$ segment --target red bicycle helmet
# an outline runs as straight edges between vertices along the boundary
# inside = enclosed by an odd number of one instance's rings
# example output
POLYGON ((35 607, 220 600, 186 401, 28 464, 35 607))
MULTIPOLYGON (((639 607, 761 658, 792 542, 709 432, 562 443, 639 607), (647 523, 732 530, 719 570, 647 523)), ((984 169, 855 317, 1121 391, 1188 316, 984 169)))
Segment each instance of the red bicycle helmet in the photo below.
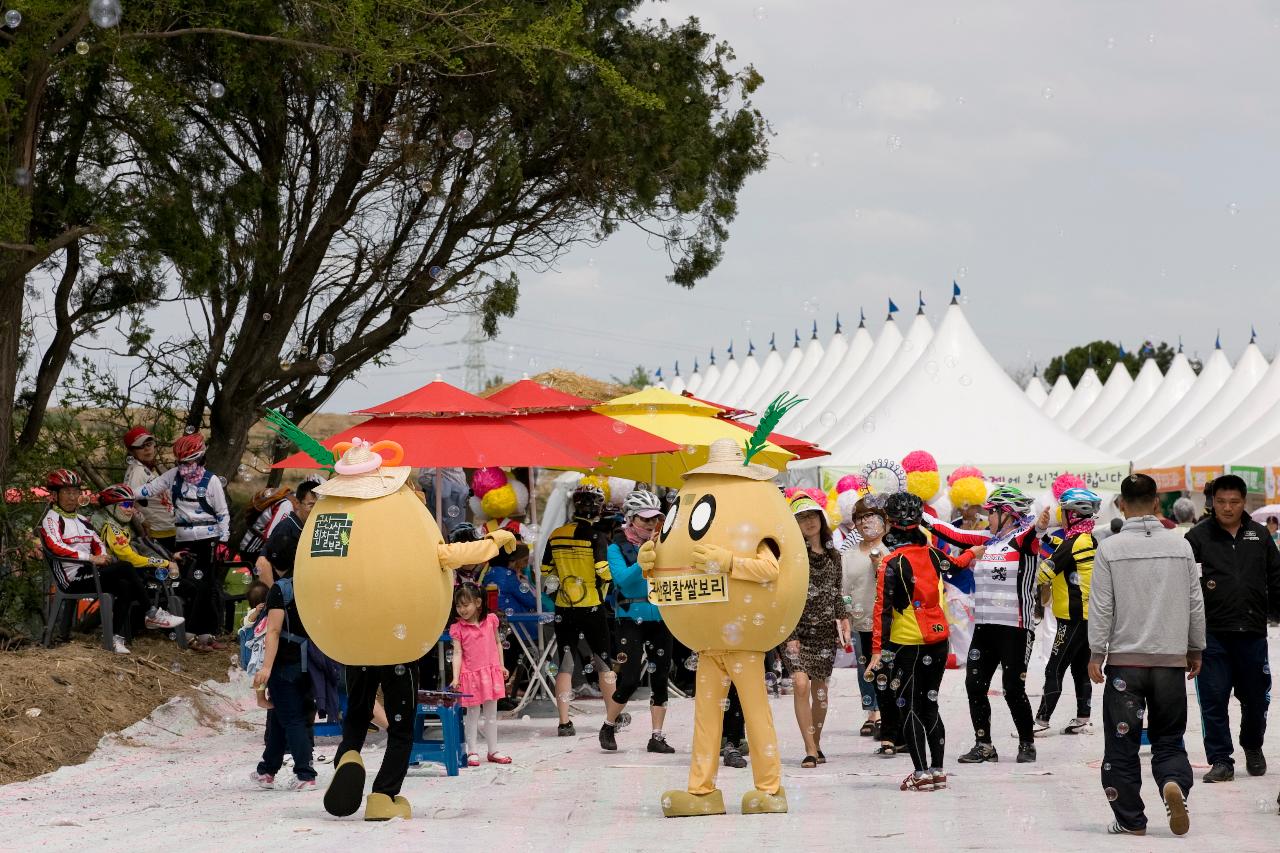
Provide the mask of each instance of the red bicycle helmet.
POLYGON ((173 444, 173 451, 177 462, 191 462, 197 460, 206 455, 206 447, 203 437, 198 433, 192 433, 178 438, 173 444))
POLYGON ((99 493, 98 498, 99 505, 104 507, 119 504, 128 501, 132 501, 136 500, 136 496, 131 487, 126 484, 115 484, 104 489, 99 493))
POLYGON ((77 473, 68 469, 58 469, 49 473, 47 477, 46 484, 48 488, 56 490, 65 487, 80 487, 82 483, 81 479, 77 473))

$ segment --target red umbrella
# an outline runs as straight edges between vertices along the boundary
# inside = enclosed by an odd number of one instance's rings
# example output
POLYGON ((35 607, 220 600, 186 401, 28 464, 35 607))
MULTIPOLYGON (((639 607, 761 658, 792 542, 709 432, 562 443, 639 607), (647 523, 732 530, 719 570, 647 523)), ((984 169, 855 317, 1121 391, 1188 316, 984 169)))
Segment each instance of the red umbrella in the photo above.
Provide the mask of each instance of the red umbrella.
POLYGON ((588 410, 600 403, 564 392, 526 378, 487 396, 490 401, 523 413, 549 411, 588 410))
MULTIPOLYGON (((337 442, 350 441, 356 437, 373 442, 384 440, 395 440, 405 450, 404 465, 427 468, 505 466, 533 466, 590 469, 600 464, 595 457, 581 453, 518 424, 509 417, 377 417, 336 434, 323 442, 330 450, 337 442)), ((315 468, 320 466, 304 453, 295 453, 273 466, 277 468, 315 468)))
POLYGON ((446 417, 480 415, 499 415, 510 414, 511 410, 503 405, 469 393, 438 378, 420 388, 392 400, 354 413, 382 416, 446 417))
MULTIPOLYGON (((817 445, 802 439, 775 432, 768 435, 768 441, 795 454, 798 459, 807 459, 830 455, 830 452, 822 449, 817 445)), ((754 431, 755 427, 750 424, 740 422, 738 418, 754 415, 753 411, 730 407, 711 401, 698 398, 686 391, 682 395, 722 410, 719 417, 747 431, 754 431)))
POLYGON ((526 378, 492 395, 489 399, 519 412, 517 423, 547 438, 585 454, 600 458, 674 452, 681 449, 680 445, 591 410, 598 403, 561 392, 526 378))

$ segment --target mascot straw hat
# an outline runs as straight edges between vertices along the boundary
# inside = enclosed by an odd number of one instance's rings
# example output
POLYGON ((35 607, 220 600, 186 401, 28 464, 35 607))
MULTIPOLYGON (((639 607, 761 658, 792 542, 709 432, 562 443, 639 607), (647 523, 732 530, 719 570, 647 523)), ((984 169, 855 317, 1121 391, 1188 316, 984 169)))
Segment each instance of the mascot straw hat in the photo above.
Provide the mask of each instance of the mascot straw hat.
POLYGON ((373 444, 355 437, 351 444, 340 443, 333 449, 341 453, 341 457, 333 465, 335 476, 315 489, 315 493, 327 496, 373 499, 393 494, 404 485, 411 470, 408 466, 396 466, 404 457, 403 449, 396 442, 386 441, 373 444))
POLYGON ((743 451, 733 439, 718 439, 709 446, 708 463, 684 473, 685 478, 695 475, 714 475, 733 476, 762 481, 774 479, 778 472, 769 466, 746 462, 743 451))

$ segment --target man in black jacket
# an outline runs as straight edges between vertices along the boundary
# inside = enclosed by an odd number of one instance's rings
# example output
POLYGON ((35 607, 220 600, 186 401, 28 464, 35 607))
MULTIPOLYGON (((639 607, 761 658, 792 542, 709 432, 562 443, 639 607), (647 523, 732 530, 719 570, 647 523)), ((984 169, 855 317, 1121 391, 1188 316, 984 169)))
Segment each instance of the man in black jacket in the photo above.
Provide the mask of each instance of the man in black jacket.
POLYGON ((1205 750, 1212 767, 1203 778, 1206 783, 1231 781, 1234 777, 1233 747, 1228 711, 1232 690, 1241 704, 1240 742, 1250 775, 1261 776, 1267 771, 1262 749, 1271 681, 1266 633, 1269 614, 1280 613, 1280 555, 1265 528, 1244 514, 1247 486, 1239 476, 1225 474, 1211 483, 1212 514, 1185 534, 1201 567, 1208 640, 1198 684, 1205 750))

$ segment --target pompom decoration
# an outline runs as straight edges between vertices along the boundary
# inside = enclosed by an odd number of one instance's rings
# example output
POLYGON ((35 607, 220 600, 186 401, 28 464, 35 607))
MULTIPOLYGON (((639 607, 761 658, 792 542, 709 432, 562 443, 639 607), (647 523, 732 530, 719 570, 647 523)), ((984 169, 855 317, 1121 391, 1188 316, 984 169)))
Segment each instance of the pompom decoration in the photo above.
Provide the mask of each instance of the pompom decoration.
POLYGON ((836 485, 836 490, 839 494, 851 491, 856 493, 860 493, 865 491, 867 487, 866 481, 860 476, 856 474, 850 474, 840 478, 836 485))
POLYGON ((987 487, 985 481, 979 476, 963 476, 958 478, 948 478, 951 480, 948 495, 951 505, 956 509, 962 509, 967 506, 980 506, 985 502, 987 495, 987 487))
POLYGON ((784 490, 784 496, 788 502, 794 497, 802 491, 799 487, 789 487, 784 490))
POLYGON ((599 488, 602 492, 604 496, 604 501, 606 505, 611 504, 611 482, 612 478, 605 476, 592 475, 582 476, 579 485, 593 485, 599 488))
POLYGON ((491 490, 507 485, 508 480, 506 474, 501 468, 493 467, 485 467, 477 470, 472 476, 471 487, 473 493, 481 499, 491 490))
POLYGON ((529 497, 528 489, 524 484, 517 480, 512 480, 509 484, 514 490, 516 498, 516 513, 521 514, 527 510, 529 497))
POLYGON ((473 495, 468 498, 468 506, 474 519, 478 522, 488 521, 488 516, 483 512, 481 499, 473 495))
POLYGON ((609 485, 605 492, 608 497, 608 504, 620 507, 626 499, 636 488, 636 482, 632 480, 615 477, 609 477, 608 480, 609 485))
POLYGON ((1086 488, 1087 484, 1081 477, 1068 473, 1061 475, 1054 480, 1052 484, 1052 491, 1055 502, 1061 499, 1062 494, 1069 489, 1074 488, 1086 488))
POLYGON ((854 510, 857 503, 861 496, 858 490, 846 490, 837 496, 834 503, 837 508, 840 520, 852 520, 854 510))
POLYGON ((908 492, 917 496, 926 503, 932 500, 938 493, 941 487, 941 479, 939 474, 936 470, 928 471, 918 471, 908 472, 906 476, 908 492))
POLYGON ((938 465, 936 459, 928 452, 921 450, 916 450, 906 455, 902 461, 902 467, 909 474, 916 472, 938 472, 938 465))
POLYGON ((481 507, 484 514, 491 519, 502 519, 514 514, 518 508, 518 503, 515 489, 509 484, 504 485, 488 490, 481 499, 481 507))
POLYGON ((947 478, 947 482, 948 486, 954 485, 959 480, 965 478, 973 478, 984 479, 984 475, 979 468, 972 466, 959 466, 950 473, 947 478))
POLYGON ((826 509, 828 501, 827 494, 820 488, 815 487, 804 490, 804 493, 810 497, 821 507, 826 509))

